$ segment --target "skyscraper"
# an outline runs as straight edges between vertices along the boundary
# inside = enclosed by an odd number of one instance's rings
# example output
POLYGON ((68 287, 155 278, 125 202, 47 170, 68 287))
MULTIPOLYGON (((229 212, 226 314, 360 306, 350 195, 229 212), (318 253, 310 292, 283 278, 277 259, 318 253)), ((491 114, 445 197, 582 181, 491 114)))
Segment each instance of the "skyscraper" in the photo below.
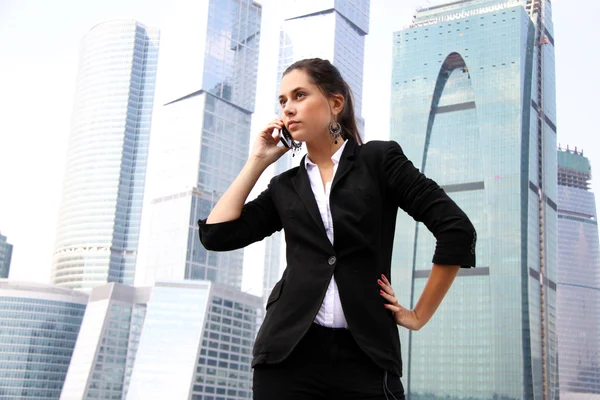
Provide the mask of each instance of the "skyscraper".
POLYGON ((92 290, 66 376, 60 400, 83 400, 104 398, 123 399, 127 394, 143 326, 147 306, 152 288, 136 288, 115 283, 111 283, 96 287, 92 290))
POLYGON ((142 246, 143 254, 138 264, 141 272, 139 283, 151 285, 158 280, 188 279, 209 280, 241 288, 243 262, 243 250, 221 253, 207 251, 199 241, 197 221, 208 216, 210 211, 241 170, 248 157, 251 117, 254 108, 262 7, 257 3, 249 0, 235 0, 199 2, 184 0, 175 3, 170 20, 162 28, 161 51, 158 73, 157 102, 150 154, 149 183, 143 221, 142 246))
POLYGON ((8 278, 12 256, 13 246, 7 242, 7 237, 0 234, 0 278, 8 278))
POLYGON ((129 389, 126 399, 251 399, 251 360, 252 348, 258 327, 257 312, 261 305, 260 298, 235 290, 230 287, 206 281, 159 282, 152 289, 129 389))
POLYGON ((145 180, 158 48, 158 31, 131 20, 115 20, 98 24, 87 33, 82 41, 71 131, 53 261, 52 282, 60 286, 77 289, 89 289, 107 282, 133 283, 138 245, 142 204, 145 180))
POLYGON ((88 298, 87 294, 49 285, 11 282, 0 280, 0 345, 2 349, 0 356, 0 399, 59 399, 67 371, 80 329, 88 298))
MULTIPOLYGON (((460 272, 444 302, 428 325, 419 332, 400 331, 406 375, 404 381, 411 399, 499 398, 506 399, 558 398, 558 374, 556 339, 556 227, 557 213, 554 45, 551 3, 547 0, 460 0, 417 10, 413 23, 394 36, 391 112, 391 138, 399 142, 407 155, 420 170, 439 183, 470 217, 478 231, 477 268, 460 272)), ((402 304, 411 308, 415 306, 429 275, 435 242, 430 232, 402 212, 398 217, 394 251, 392 282, 402 304)))
MULTIPOLYGON (((316 58, 329 59, 338 69, 352 90, 358 129, 364 134, 364 121, 361 116, 362 110, 362 93, 365 37, 368 33, 370 0, 285 0, 282 5, 285 19, 281 28, 279 58, 275 99, 275 113, 280 116, 281 112, 278 100, 280 83, 284 70, 296 61, 307 58, 316 58)), ((265 253, 263 287, 263 294, 265 301, 274 285, 279 279, 282 273, 281 264, 285 252, 281 233, 277 232, 265 241, 265 253)), ((274 173, 278 175, 292 166, 291 154, 286 154, 275 164, 274 173)))
MULTIPOLYGON (((354 106, 358 126, 362 133, 364 123, 362 116, 362 93, 364 54, 364 40, 369 28, 369 14, 370 0, 285 0, 284 5, 284 20, 280 34, 280 45, 277 92, 274 99, 278 98, 279 83, 282 75, 286 68, 294 62, 303 59, 316 57, 330 60, 338 69, 349 85, 353 93, 354 106)), ((277 105, 276 112, 281 113, 276 100, 277 105)))
POLYGON ((589 192, 589 181, 591 177, 590 161, 580 151, 567 149, 558 150, 558 242, 557 291, 557 322, 559 365, 560 396, 563 400, 588 398, 600 398, 600 263, 598 226, 594 192, 589 192))

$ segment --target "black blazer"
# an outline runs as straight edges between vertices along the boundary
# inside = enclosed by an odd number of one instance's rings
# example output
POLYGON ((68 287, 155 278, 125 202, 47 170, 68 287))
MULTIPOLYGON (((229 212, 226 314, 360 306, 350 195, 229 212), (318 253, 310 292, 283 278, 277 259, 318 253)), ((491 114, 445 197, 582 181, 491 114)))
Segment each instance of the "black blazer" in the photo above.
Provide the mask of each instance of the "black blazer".
POLYGON ((207 225, 205 220, 199 220, 199 239, 208 250, 227 251, 240 248, 262 239, 283 228, 285 233, 287 266, 280 281, 274 287, 268 300, 265 318, 255 341, 252 365, 278 363, 285 359, 308 330, 321 306, 331 277, 335 277, 348 327, 359 346, 382 368, 401 376, 402 368, 398 328, 390 312, 383 307, 384 300, 380 295, 377 280, 382 273, 389 277, 398 206, 425 225, 438 239, 432 262, 447 265, 475 266, 475 230, 468 218, 437 184, 420 173, 406 157, 396 142, 371 141, 361 146, 350 139, 343 152, 330 192, 330 205, 334 228, 334 246, 328 240, 304 163, 273 178, 265 191, 244 206, 239 220, 207 225))

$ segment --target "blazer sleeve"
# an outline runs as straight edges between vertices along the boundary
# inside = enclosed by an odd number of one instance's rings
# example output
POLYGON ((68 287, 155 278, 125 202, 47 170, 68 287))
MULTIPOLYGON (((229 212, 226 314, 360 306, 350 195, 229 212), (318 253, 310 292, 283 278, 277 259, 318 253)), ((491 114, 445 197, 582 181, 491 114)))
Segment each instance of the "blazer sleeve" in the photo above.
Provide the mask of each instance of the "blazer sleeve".
POLYGON ((383 162, 383 173, 386 180, 387 192, 392 201, 416 220, 423 223, 432 232, 436 239, 436 247, 432 262, 436 264, 447 265, 459 265, 463 267, 474 267, 476 263, 475 250, 477 234, 472 224, 467 216, 455 202, 433 180, 429 179, 416 168, 411 161, 407 159, 398 143, 390 140, 384 151, 383 162))
POLYGON ((207 224, 205 219, 198 221, 200 241, 207 250, 218 251, 229 251, 238 249, 261 240, 277 231, 282 230, 282 225, 281 220, 272 200, 272 191, 273 179, 266 189, 257 198, 247 203, 243 206, 241 214, 238 219, 221 223, 207 224))

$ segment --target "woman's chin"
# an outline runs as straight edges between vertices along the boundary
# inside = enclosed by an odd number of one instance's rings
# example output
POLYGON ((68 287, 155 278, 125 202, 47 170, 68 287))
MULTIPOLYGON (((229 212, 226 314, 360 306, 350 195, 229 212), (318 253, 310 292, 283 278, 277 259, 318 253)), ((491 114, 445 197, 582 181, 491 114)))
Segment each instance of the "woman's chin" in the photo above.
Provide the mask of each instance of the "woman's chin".
POLYGON ((305 135, 304 135, 301 133, 297 132, 293 132, 291 135, 294 141, 299 142, 305 142, 305 135))

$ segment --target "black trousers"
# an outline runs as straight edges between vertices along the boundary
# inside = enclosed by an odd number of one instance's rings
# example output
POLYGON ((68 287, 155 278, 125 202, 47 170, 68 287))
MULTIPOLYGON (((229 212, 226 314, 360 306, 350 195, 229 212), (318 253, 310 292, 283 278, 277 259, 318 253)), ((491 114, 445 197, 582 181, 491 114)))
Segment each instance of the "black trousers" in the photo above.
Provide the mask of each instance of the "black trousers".
POLYGON ((400 378, 379 368, 359 347, 347 329, 332 329, 313 324, 305 336, 286 360, 279 364, 267 365, 257 365, 254 370, 253 383, 253 400, 259 400, 359 400, 405 400, 404 391, 400 378))

